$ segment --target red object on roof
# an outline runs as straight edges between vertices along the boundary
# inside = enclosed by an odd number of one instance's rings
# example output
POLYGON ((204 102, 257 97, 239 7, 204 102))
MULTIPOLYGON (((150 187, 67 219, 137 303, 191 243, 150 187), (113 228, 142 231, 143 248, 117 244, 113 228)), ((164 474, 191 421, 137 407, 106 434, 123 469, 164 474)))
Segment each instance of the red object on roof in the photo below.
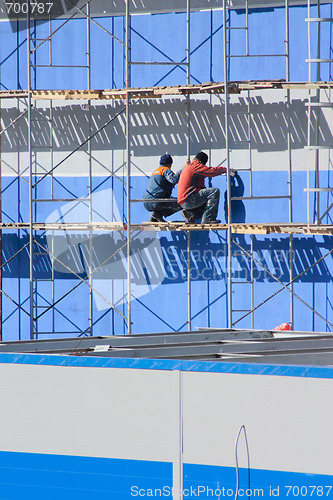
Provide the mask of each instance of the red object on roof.
POLYGON ((285 331, 293 329, 291 328, 291 324, 289 323, 284 323, 282 324, 281 324, 273 329, 274 331, 278 330, 279 331, 285 331))

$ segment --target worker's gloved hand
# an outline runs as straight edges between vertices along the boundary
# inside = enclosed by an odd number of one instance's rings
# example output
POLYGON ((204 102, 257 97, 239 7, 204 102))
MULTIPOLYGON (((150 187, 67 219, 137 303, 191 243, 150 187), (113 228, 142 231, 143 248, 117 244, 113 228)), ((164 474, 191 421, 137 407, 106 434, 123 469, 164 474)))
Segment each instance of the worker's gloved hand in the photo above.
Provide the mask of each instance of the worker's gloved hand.
POLYGON ((237 171, 232 169, 230 169, 230 176, 233 177, 237 174, 237 171))

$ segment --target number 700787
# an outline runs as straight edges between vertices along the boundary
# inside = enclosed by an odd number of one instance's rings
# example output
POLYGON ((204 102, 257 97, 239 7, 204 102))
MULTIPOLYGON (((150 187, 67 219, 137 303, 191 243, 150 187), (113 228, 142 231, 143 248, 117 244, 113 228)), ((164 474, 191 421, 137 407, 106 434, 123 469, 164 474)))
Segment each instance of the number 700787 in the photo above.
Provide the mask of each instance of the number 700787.
POLYGON ((296 486, 298 485, 293 486, 289 486, 285 485, 286 492, 286 496, 293 497, 328 497, 331 493, 333 496, 332 486, 296 486))
POLYGON ((6 10, 8 15, 13 14, 27 14, 30 6, 30 14, 50 14, 51 10, 53 6, 53 2, 38 2, 30 1, 22 3, 16 2, 5 2, 6 10))

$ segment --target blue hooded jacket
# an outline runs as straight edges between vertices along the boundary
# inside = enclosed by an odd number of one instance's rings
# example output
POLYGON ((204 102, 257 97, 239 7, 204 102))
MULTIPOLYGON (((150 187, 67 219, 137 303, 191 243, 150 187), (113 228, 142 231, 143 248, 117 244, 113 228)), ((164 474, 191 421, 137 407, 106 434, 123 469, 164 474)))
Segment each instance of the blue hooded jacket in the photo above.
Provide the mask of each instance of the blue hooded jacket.
POLYGON ((181 171, 175 173, 168 167, 160 165, 152 174, 149 180, 148 185, 146 191, 144 195, 144 199, 170 198, 172 191, 173 187, 178 183, 181 171))

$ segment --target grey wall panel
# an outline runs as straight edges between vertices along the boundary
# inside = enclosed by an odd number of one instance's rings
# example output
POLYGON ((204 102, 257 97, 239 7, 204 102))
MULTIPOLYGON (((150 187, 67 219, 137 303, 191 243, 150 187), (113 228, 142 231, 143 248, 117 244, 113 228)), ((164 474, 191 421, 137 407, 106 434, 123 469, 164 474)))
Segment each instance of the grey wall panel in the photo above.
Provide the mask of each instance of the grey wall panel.
POLYGON ((121 458, 130 458, 136 460, 173 461, 177 460, 179 445, 179 399, 178 395, 179 379, 179 372, 139 370, 62 367, 10 365, 1 364, 0 369, 0 377, 7 382, 0 385, 0 402, 2 418, 1 434, 1 450, 7 451, 121 458))
MULTIPOLYGON (((333 474, 333 435, 328 431, 329 423, 333 417, 333 402, 329 395, 332 389, 333 380, 303 378, 229 374, 187 373, 183 373, 184 462, 228 466, 235 467, 235 444, 238 432, 243 424, 246 429, 249 445, 250 464, 252 469, 283 470, 306 473, 333 474)), ((238 452, 240 467, 247 467, 247 456, 244 438, 240 440, 238 452)))

